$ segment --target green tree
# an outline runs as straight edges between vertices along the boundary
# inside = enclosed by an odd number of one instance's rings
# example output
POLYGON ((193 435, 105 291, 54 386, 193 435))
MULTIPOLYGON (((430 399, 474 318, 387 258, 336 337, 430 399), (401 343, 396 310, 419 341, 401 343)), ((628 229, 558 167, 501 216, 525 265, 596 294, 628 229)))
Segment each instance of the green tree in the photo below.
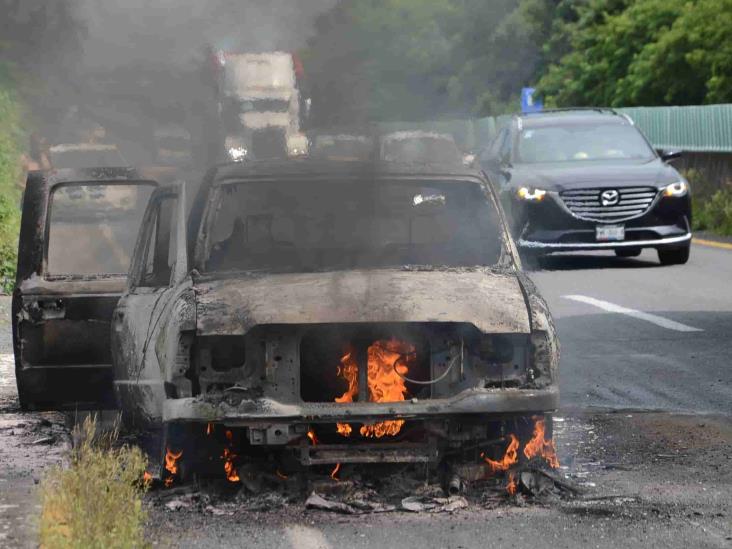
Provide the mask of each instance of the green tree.
POLYGON ((570 0, 379 0, 341 0, 335 8, 318 19, 315 35, 304 55, 314 103, 314 116, 319 125, 370 120, 408 120, 440 117, 497 114, 511 108, 509 102, 516 102, 520 87, 533 82, 535 74, 543 62, 542 46, 550 37, 557 5, 570 0))
POLYGON ((575 7, 577 20, 559 28, 564 32, 569 49, 559 58, 553 59, 538 84, 549 104, 563 106, 603 105, 612 106, 695 104, 732 100, 730 72, 732 68, 732 0, 590 0, 575 7))

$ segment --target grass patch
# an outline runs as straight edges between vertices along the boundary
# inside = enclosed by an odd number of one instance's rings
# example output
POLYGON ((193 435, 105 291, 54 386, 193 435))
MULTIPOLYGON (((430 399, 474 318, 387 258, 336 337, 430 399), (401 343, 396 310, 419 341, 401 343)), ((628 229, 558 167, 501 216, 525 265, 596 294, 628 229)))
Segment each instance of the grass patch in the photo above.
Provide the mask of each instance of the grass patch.
POLYGON ((142 506, 142 496, 146 488, 141 481, 147 462, 143 453, 138 447, 116 446, 117 432, 98 434, 95 420, 87 418, 80 429, 75 429, 74 438, 79 441, 72 453, 70 466, 66 468, 59 466, 53 468, 44 477, 41 487, 42 508, 40 526, 40 547, 45 549, 70 548, 136 548, 145 546, 143 530, 146 514, 142 506))
POLYGON ((18 206, 20 198, 20 190, 17 185, 21 176, 20 157, 23 151, 24 133, 21 122, 22 118, 22 109, 14 94, 15 86, 6 66, 0 63, 0 291, 7 293, 11 291, 15 281, 15 273, 17 261, 17 243, 20 220, 20 211, 18 206))
POLYGON ((732 186, 728 183, 721 186, 710 184, 698 170, 689 170, 684 174, 691 184, 693 192, 692 196, 693 204, 692 229, 698 231, 708 231, 719 235, 732 236, 732 186))

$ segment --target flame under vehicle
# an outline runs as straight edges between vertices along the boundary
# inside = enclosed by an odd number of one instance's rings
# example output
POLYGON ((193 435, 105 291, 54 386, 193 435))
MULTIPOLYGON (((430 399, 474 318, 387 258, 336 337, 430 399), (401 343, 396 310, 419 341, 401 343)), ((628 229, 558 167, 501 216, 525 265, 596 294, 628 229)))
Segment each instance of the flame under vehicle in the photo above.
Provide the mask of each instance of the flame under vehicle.
POLYGON ((29 178, 24 204, 17 286, 14 296, 14 328, 17 377, 22 407, 45 408, 119 405, 126 424, 151 432, 160 464, 177 460, 182 450, 181 468, 206 446, 190 440, 225 432, 227 475, 235 477, 234 459, 269 450, 286 451, 301 466, 343 463, 386 462, 435 463, 491 438, 491 424, 548 416, 558 407, 559 344, 547 305, 523 272, 494 189, 480 173, 459 166, 414 168, 403 164, 301 160, 226 164, 210 170, 192 204, 187 207, 184 185, 158 186, 129 170, 91 170, 36 173, 29 178), (85 189, 103 188, 119 197, 112 203, 85 189))

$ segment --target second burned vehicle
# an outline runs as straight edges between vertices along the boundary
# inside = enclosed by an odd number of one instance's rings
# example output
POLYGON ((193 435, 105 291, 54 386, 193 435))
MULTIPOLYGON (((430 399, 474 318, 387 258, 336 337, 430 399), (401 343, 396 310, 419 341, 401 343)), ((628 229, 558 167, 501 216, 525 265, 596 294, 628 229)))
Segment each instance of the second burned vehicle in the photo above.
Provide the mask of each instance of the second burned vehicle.
MULTIPOLYGON (((187 442, 208 432, 223 431, 240 456, 264 450, 285 450, 302 466, 352 462, 422 462, 435 464, 466 447, 474 450, 503 426, 529 424, 558 408, 558 343, 547 305, 517 265, 517 255, 492 187, 479 173, 461 168, 421 170, 393 164, 290 161, 223 165, 207 176, 187 217, 183 187, 160 187, 152 193, 131 261, 126 291, 109 317, 94 321, 111 332, 111 351, 93 359, 113 373, 115 390, 127 423, 161 434, 160 456, 184 448, 183 459, 195 464, 206 445, 187 442)), ((16 293, 16 360, 26 405, 44 404, 32 371, 80 369, 91 360, 78 350, 58 348, 53 364, 35 362, 27 334, 40 330, 35 346, 51 345, 42 335, 58 333, 60 324, 74 322, 80 339, 84 310, 92 310, 104 287, 114 293, 109 274, 69 273, 61 280, 50 277, 40 251, 34 269, 24 269, 16 293)), ((34 237, 43 240, 49 205, 64 188, 90 184, 88 180, 74 183, 68 177, 36 181, 26 202, 24 226, 41 227, 34 237)), ((111 174, 94 185, 131 185, 132 175, 119 182, 111 174)), ((36 244, 34 250, 48 249, 54 241, 36 244)), ((114 227, 98 232, 108 238, 114 227)))

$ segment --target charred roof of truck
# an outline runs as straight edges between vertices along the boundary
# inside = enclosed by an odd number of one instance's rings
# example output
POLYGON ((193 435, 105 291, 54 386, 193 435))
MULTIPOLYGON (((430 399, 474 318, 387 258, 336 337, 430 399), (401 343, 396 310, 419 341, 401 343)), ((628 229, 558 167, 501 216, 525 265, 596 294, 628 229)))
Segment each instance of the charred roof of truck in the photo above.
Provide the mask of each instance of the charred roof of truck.
POLYGON ((345 161, 302 158, 283 160, 260 160, 241 163, 230 163, 218 165, 210 171, 208 179, 213 186, 238 179, 283 178, 310 178, 320 176, 342 175, 376 177, 385 177, 394 176, 399 177, 432 178, 437 177, 446 178, 486 180, 479 170, 457 165, 374 161, 345 161))

